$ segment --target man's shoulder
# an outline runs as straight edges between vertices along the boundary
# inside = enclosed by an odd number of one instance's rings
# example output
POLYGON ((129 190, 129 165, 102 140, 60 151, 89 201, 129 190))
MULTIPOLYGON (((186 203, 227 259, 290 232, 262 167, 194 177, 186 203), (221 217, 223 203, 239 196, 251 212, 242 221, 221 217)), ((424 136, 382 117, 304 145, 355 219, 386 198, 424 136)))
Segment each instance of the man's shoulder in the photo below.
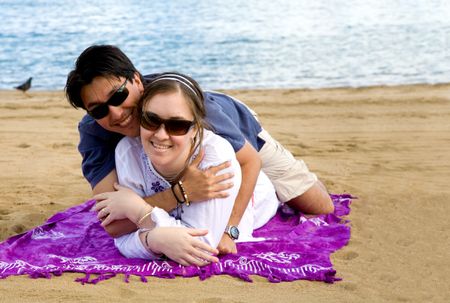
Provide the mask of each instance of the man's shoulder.
POLYGON ((107 131, 96 122, 90 115, 86 114, 80 121, 78 126, 80 133, 93 134, 102 133, 106 133, 109 131, 107 131))
POLYGON ((143 76, 145 82, 147 83, 151 81, 159 75, 161 74, 157 73, 153 73, 151 74, 147 74, 143 76))
POLYGON ((210 90, 207 90, 203 91, 205 99, 205 103, 206 101, 213 102, 220 102, 232 103, 234 102, 232 98, 229 96, 223 93, 215 91, 210 90))
POLYGON ((79 123, 79 127, 85 128, 89 128, 90 127, 94 124, 98 124, 96 122, 90 115, 86 114, 82 118, 79 123))
POLYGON ((245 116, 249 115, 252 116, 252 114, 248 107, 241 101, 233 97, 220 92, 212 91, 204 91, 205 99, 205 107, 209 110, 219 110, 225 112, 227 115, 238 114, 241 116, 245 116))
POLYGON ((87 115, 82 118, 82 119, 79 123, 78 127, 80 138, 78 148, 80 152, 84 152, 88 151, 97 150, 97 151, 101 150, 104 152, 108 150, 113 152, 116 145, 124 135, 109 131, 105 129, 97 123, 94 119, 87 115))
POLYGON ((230 115, 234 110, 235 112, 235 107, 233 99, 225 94, 213 91, 204 91, 204 102, 207 113, 207 115, 230 115))

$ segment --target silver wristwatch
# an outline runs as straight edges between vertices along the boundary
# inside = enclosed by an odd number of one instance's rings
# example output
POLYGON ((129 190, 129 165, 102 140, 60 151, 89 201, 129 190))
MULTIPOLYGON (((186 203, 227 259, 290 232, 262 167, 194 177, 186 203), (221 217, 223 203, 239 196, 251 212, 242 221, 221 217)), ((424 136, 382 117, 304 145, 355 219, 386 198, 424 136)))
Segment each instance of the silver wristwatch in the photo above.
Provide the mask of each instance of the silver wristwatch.
POLYGON ((239 230, 236 226, 230 225, 226 227, 225 232, 227 234, 234 240, 237 240, 239 237, 239 230))

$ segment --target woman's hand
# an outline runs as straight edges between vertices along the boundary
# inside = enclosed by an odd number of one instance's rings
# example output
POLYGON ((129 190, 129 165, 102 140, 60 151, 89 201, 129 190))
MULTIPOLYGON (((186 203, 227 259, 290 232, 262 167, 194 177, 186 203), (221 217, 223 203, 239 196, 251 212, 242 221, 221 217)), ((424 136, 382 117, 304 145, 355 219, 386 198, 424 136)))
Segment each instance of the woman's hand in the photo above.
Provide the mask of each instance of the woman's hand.
POLYGON ((98 194, 93 197, 97 202, 93 209, 98 212, 98 218, 103 221, 101 224, 103 227, 109 224, 113 221, 127 218, 135 223, 147 212, 151 211, 152 207, 145 202, 142 198, 129 188, 118 185, 116 182, 113 187, 117 190, 114 192, 109 192, 98 194))
POLYGON ((148 236, 145 232, 140 235, 145 247, 156 254, 162 253, 172 260, 182 265, 187 266, 191 265, 202 266, 206 265, 212 262, 216 263, 219 259, 214 255, 218 255, 218 250, 213 248, 195 237, 207 235, 208 230, 177 227, 156 227, 148 232, 148 236))
POLYGON ((183 186, 190 201, 202 201, 217 198, 224 198, 228 196, 226 190, 232 187, 233 183, 228 181, 233 177, 233 173, 227 173, 217 174, 222 170, 227 169, 230 165, 229 161, 216 166, 211 167, 205 170, 201 170, 198 168, 204 156, 204 151, 202 148, 198 155, 186 169, 182 179, 183 183, 183 186))

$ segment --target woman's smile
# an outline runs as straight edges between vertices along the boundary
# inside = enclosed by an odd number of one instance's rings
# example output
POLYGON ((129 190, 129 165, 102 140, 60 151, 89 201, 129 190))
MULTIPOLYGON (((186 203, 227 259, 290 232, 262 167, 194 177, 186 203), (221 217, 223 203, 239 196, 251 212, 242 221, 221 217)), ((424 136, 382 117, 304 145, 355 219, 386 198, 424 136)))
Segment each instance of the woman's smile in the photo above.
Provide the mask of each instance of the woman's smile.
POLYGON ((173 145, 165 144, 157 143, 153 141, 150 141, 152 145, 156 150, 160 150, 162 151, 170 149, 172 146, 173 145))

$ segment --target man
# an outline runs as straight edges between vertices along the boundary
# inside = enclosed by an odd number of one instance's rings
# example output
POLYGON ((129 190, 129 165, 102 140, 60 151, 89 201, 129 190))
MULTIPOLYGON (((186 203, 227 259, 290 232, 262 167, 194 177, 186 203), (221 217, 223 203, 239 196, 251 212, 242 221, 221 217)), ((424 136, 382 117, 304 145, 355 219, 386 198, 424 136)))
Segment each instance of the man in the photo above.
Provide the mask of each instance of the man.
MULTIPOLYGON (((80 139, 79 150, 83 158, 83 173, 92 186, 94 194, 104 193, 113 194, 117 180, 114 161, 114 149, 119 140, 124 136, 139 136, 140 117, 137 106, 146 82, 150 81, 155 75, 144 77, 139 73, 126 55, 117 47, 106 45, 98 45, 87 48, 78 58, 74 70, 69 73, 66 85, 66 93, 68 100, 73 107, 86 109, 88 113, 79 124, 80 139)), ((334 211, 331 199, 317 177, 309 171, 303 161, 297 160, 265 131, 245 105, 228 96, 213 92, 204 92, 205 97, 206 117, 213 130, 231 143, 241 166, 243 181, 227 229, 219 245, 219 251, 223 253, 236 252, 234 240, 237 236, 229 231, 235 230, 251 197, 260 168, 267 174, 276 188, 280 201, 306 213, 328 213, 334 211)), ((215 175, 228 164, 226 163, 202 172, 195 167, 201 160, 200 156, 188 168, 183 181, 183 187, 189 199, 194 202, 213 197, 224 197, 224 190, 233 185, 225 182, 231 177, 227 174, 215 175)), ((175 208, 177 202, 172 191, 166 191, 145 199, 149 204, 168 210, 175 208)), ((130 232, 136 228, 130 221, 116 221, 104 228, 114 237, 130 232)), ((188 249, 180 254, 192 251, 192 246, 188 249)))

